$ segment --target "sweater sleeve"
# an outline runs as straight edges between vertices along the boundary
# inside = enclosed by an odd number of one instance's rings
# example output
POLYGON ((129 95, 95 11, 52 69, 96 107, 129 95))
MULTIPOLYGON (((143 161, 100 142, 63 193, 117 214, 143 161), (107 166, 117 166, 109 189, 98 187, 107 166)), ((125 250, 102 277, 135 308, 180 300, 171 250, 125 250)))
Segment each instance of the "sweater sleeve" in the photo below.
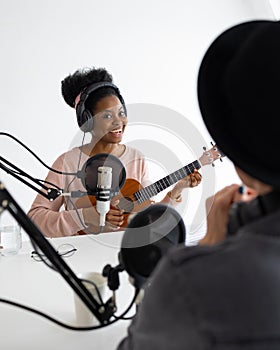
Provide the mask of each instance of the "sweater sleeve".
MULTIPOLYGON (((54 201, 50 201, 46 198, 38 194, 34 200, 28 213, 28 215, 45 236, 50 237, 56 237, 76 235, 80 230, 84 229, 84 222, 83 220, 82 209, 78 209, 64 210, 66 204, 63 196, 59 196, 54 201)), ((63 188, 63 175, 50 171, 45 180, 54 184, 60 188, 63 188)), ((63 154, 54 163, 52 167, 59 170, 63 169, 63 154)), ((42 191, 46 192, 43 188, 42 191)))

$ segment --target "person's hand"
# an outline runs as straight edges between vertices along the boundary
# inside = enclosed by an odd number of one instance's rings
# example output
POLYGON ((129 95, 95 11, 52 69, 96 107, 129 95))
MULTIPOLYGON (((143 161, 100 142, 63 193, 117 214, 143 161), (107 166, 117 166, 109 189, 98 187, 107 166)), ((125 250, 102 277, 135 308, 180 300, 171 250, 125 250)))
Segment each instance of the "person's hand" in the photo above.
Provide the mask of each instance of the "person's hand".
POLYGON ((207 225, 207 231, 205 237, 199 241, 199 244, 213 245, 225 239, 227 226, 229 218, 229 213, 232 203, 240 201, 249 201, 253 199, 257 196, 257 192, 255 190, 245 187, 243 192, 240 191, 240 185, 236 184, 232 184, 219 191, 213 196, 209 197, 206 201, 207 225))
POLYGON ((201 182, 202 180, 202 176, 199 172, 199 171, 195 169, 194 172, 187 176, 181 180, 177 182, 177 183, 172 190, 172 191, 169 192, 169 197, 178 201, 181 199, 181 194, 183 189, 186 188, 190 188, 198 186, 201 182))
POLYGON ((111 209, 110 209, 106 216, 106 222, 105 229, 109 231, 112 231, 119 230, 124 221, 123 210, 113 208, 111 209))
POLYGON ((184 178, 178 182, 175 188, 177 187, 182 189, 185 188, 195 187, 199 185, 200 184, 202 180, 202 176, 198 170, 196 169, 195 168, 194 172, 184 178))
MULTIPOLYGON (((107 214, 106 215, 106 222, 104 227, 103 228, 102 232, 109 232, 119 230, 121 225, 122 225, 124 219, 123 215, 123 211, 120 210, 116 208, 111 208, 107 214)), ((98 233, 100 232, 100 228, 99 224, 100 216, 98 212, 96 210, 96 206, 92 206, 87 208, 83 208, 83 215, 85 224, 88 226, 88 231, 92 233, 98 233)))

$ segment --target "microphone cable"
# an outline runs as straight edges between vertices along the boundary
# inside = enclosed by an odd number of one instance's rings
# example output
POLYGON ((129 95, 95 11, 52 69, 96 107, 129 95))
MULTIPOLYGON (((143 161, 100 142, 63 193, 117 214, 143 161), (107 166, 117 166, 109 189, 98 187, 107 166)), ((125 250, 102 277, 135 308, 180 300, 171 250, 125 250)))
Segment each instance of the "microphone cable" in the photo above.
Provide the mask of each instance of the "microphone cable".
MULTIPOLYGON (((6 136, 12 139, 22 146, 24 148, 31 154, 45 167, 50 170, 59 174, 66 175, 77 175, 77 173, 66 172, 60 171, 49 166, 44 162, 27 146, 22 142, 19 140, 14 136, 8 133, 2 132, 0 132, 0 136, 6 136)), ((44 180, 39 180, 42 181, 44 180)))
MULTIPOLYGON (((17 142, 17 143, 25 149, 32 155, 45 167, 51 171, 55 172, 62 175, 73 175, 77 176, 77 173, 73 173, 63 172, 53 168, 49 166, 38 157, 31 149, 18 139, 14 136, 8 133, 4 132, 0 132, 0 136, 6 136, 17 142)), ((30 176, 17 167, 16 166, 17 170, 15 170, 3 164, 2 163, 2 168, 9 174, 13 173, 14 174, 29 178, 30 178, 30 176)), ((34 178, 32 178, 36 181, 37 181, 43 185, 44 184, 48 184, 59 190, 61 190, 57 185, 51 182, 45 180, 34 178)))
MULTIPOLYGON (((0 136, 6 136, 10 138, 16 142, 25 149, 32 155, 45 167, 51 171, 62 175, 71 175, 75 176, 73 178, 70 182, 67 187, 67 191, 68 190, 70 185, 74 181, 77 176, 77 173, 78 173, 81 160, 82 151, 80 148, 80 153, 77 166, 78 169, 77 172, 67 172, 60 171, 49 166, 34 153, 31 149, 18 139, 14 136, 8 133, 4 132, 0 132, 0 136)), ((82 219, 79 214, 78 209, 74 202, 70 198, 66 198, 66 204, 68 201, 72 204, 73 208, 76 212, 79 220, 88 234, 96 234, 101 233, 103 232, 103 228, 99 227, 99 232, 95 233, 89 231, 87 226, 84 223, 82 219)), ((8 173, 11 172, 22 176, 26 176, 20 172, 20 168, 18 171, 11 169, 4 165, 3 165, 8 173)), ((62 190, 57 185, 45 180, 39 179, 34 179, 42 183, 46 183, 54 187, 59 190, 62 190)), ((85 135, 83 132, 82 146, 84 145, 85 135)))
MULTIPOLYGON (((67 191, 68 190, 70 185, 74 181, 77 176, 77 173, 79 170, 79 168, 81 160, 81 155, 82 151, 80 149, 80 153, 77 167, 77 172, 72 172, 66 172, 60 171, 49 166, 36 155, 31 149, 18 139, 14 136, 8 133, 4 132, 0 132, 0 136, 6 136, 17 142, 17 143, 25 149, 32 155, 45 167, 51 171, 63 175, 74 175, 73 179, 70 182, 67 187, 67 191)), ((78 209, 74 202, 69 198, 66 197, 66 204, 68 200, 72 204, 73 208, 76 212, 80 222, 85 230, 87 229, 82 219, 79 214, 78 209)), ((21 172, 20 169, 16 170, 10 168, 3 164, 2 165, 9 174, 11 172, 18 175, 25 176, 27 176, 21 172)), ((52 186, 60 191, 61 189, 55 184, 49 181, 40 179, 34 179, 37 181, 43 184, 48 184, 52 186)), ((85 134, 84 132, 82 142, 82 146, 84 143, 85 138, 85 134)))
POLYGON ((139 290, 135 288, 135 292, 133 298, 128 306, 122 314, 118 316, 113 315, 111 316, 115 318, 114 319, 106 323, 94 326, 89 326, 79 327, 67 324, 54 318, 51 316, 41 311, 25 305, 6 299, 0 298, 0 302, 8 304, 25 310, 36 314, 41 316, 58 325, 67 329, 78 331, 86 331, 103 328, 113 324, 119 320, 123 320, 125 315, 129 312, 138 296, 139 290))

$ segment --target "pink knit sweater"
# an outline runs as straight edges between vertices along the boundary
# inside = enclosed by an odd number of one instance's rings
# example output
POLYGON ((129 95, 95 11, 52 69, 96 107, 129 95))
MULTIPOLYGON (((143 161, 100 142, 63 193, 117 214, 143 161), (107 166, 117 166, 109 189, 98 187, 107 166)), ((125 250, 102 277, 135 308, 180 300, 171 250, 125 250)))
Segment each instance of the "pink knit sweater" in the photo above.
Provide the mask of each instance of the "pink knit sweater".
MULTIPOLYGON (((82 209, 75 208, 75 203, 78 199, 60 196, 53 201, 50 201, 39 194, 38 193, 28 213, 29 216, 39 228, 46 237, 56 237, 76 235, 80 230, 84 229, 82 209)), ((131 147, 126 146, 126 149, 122 156, 119 158, 126 170, 126 179, 136 179, 142 186, 146 186, 150 183, 148 175, 148 169, 143 154, 139 151, 131 147)), ((52 168, 65 172, 76 172, 80 170, 89 157, 85 154, 80 152, 80 148, 76 147, 58 157, 52 166, 52 168)), ((75 176, 58 174, 49 170, 46 180, 56 185, 66 192, 81 190, 86 191, 80 179, 75 176)))

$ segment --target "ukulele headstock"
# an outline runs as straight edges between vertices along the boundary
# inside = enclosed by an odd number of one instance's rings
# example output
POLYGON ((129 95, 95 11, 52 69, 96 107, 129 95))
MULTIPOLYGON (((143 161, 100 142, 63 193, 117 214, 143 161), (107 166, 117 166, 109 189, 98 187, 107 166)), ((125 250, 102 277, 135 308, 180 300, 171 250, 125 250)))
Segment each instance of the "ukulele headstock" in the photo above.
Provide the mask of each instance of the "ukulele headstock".
POLYGON ((211 141, 212 148, 208 150, 204 146, 203 149, 204 151, 202 155, 199 159, 200 162, 202 166, 205 165, 210 164, 214 167, 214 163, 217 159, 221 159, 219 160, 222 161, 222 158, 226 156, 219 150, 219 149, 215 143, 214 145, 211 141))

